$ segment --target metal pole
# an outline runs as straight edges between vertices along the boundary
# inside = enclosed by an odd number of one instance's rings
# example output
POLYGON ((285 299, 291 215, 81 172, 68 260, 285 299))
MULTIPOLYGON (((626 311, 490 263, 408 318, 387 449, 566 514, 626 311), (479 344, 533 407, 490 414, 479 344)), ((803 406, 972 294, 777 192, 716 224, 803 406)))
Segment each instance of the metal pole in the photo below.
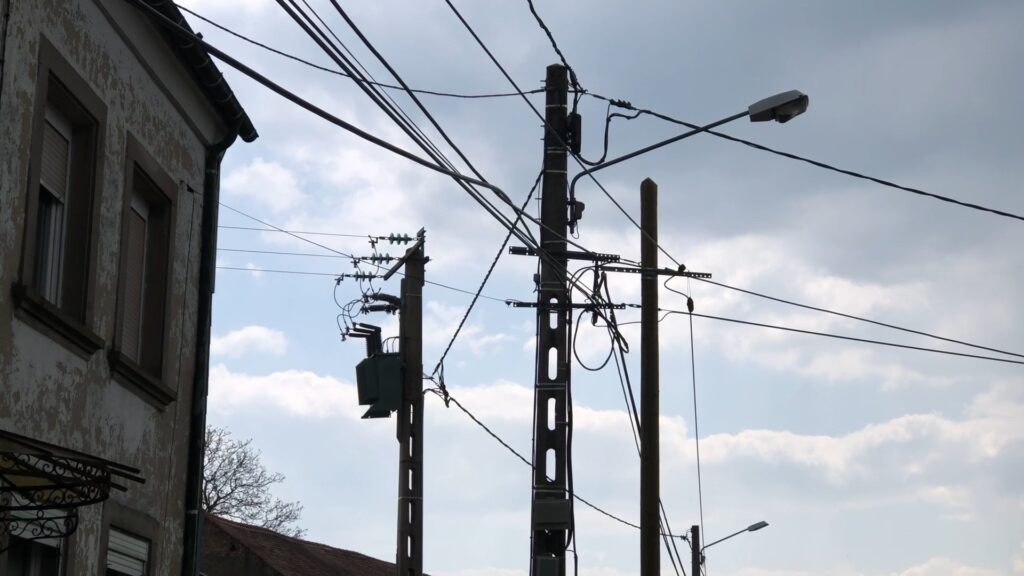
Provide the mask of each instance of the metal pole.
POLYGON ((398 576, 423 576, 423 432, 422 327, 422 288, 424 284, 424 268, 427 261, 421 241, 405 254, 405 276, 401 284, 400 353, 404 369, 402 401, 398 412, 397 437, 400 447, 399 468, 398 529, 396 563, 398 576))
POLYGON ((640 515, 641 537, 641 576, 657 576, 660 570, 659 479, 659 375, 658 277, 655 271, 658 267, 657 228, 657 184, 649 178, 641 183, 641 266, 643 270, 641 284, 641 421, 640 431, 641 451, 641 510, 640 515))
POLYGON ((536 377, 535 381, 533 475, 531 519, 531 576, 564 576, 568 531, 570 527, 571 503, 567 488, 567 390, 569 385, 568 336, 569 293, 566 282, 567 274, 566 237, 568 230, 567 207, 567 118, 568 84, 566 68, 558 64, 547 67, 543 177, 540 242, 551 258, 541 259, 538 292, 536 377))
POLYGON ((700 529, 698 525, 693 525, 691 528, 691 576, 701 576, 702 555, 700 543, 700 529))

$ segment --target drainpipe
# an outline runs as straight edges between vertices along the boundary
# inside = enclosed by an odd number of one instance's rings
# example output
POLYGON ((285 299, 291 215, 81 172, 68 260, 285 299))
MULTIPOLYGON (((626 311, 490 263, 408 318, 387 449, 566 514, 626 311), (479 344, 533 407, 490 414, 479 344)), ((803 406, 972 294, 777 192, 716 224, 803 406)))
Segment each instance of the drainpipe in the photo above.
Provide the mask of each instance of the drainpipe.
POLYGON ((211 328, 211 317, 215 275, 221 163, 226 150, 235 140, 238 135, 237 126, 222 140, 215 143, 207 150, 203 192, 204 196, 202 216, 201 253, 194 376, 189 425, 188 454, 185 501, 186 511, 182 568, 182 576, 198 576, 201 550, 203 464, 209 368, 209 352, 211 328))
POLYGON ((14 0, 1 0, 3 3, 3 11, 0 17, 0 109, 2 109, 3 79, 6 68, 6 57, 7 39, 8 25, 10 18, 11 5, 14 0))

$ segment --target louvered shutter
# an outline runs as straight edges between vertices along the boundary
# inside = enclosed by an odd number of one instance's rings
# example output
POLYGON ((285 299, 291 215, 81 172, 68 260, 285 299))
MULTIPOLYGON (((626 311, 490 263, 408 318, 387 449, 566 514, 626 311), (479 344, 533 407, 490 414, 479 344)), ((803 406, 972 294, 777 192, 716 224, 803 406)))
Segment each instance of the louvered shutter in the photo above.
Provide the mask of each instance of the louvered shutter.
POLYGON ((149 542, 131 535, 112 528, 109 532, 107 559, 107 565, 108 571, 112 570, 119 574, 130 576, 146 576, 146 569, 149 562, 149 542))
POLYGON ((40 181, 55 198, 61 202, 65 202, 68 182, 68 166, 70 146, 70 140, 56 128, 52 122, 48 121, 44 125, 42 151, 40 169, 40 181))

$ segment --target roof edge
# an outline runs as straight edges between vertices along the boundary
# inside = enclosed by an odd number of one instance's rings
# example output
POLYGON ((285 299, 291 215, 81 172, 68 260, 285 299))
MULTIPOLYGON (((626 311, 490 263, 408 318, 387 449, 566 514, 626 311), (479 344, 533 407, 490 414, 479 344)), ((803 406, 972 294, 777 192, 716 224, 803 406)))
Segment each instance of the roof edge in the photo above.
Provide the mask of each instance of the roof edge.
MULTIPOLYGON (((159 21, 158 17, 152 14, 145 15, 154 21, 166 41, 189 71, 210 103, 227 126, 246 142, 252 142, 258 138, 258 133, 232 90, 204 47, 200 44, 168 30, 167 26, 159 21)), ((191 33, 196 34, 172 0, 143 0, 146 4, 171 21, 191 33)))

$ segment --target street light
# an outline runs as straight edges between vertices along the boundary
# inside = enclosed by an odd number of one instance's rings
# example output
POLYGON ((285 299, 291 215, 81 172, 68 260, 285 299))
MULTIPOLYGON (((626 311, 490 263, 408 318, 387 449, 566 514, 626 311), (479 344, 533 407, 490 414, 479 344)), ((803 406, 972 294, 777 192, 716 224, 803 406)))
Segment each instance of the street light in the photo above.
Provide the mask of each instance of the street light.
POLYGON ((743 117, 749 117, 752 122, 761 122, 774 120, 780 123, 785 123, 806 111, 809 103, 809 97, 798 90, 790 90, 761 100, 750 105, 747 110, 703 126, 687 124, 692 130, 612 159, 582 171, 576 175, 570 183, 569 192, 571 211, 571 227, 581 214, 582 208, 577 209, 577 203, 575 199, 575 187, 580 178, 638 156, 700 133, 708 131, 743 117))
POLYGON ((698 575, 702 572, 701 567, 705 561, 704 549, 745 532, 754 532, 770 525, 764 521, 759 521, 741 530, 701 547, 700 544, 700 533, 699 526, 695 525, 691 527, 690 545, 691 549, 691 569, 693 573, 698 575))
POLYGON ((754 532, 770 525, 764 521, 760 521, 741 530, 708 544, 704 545, 701 549, 701 551, 716 544, 745 532, 754 532))

